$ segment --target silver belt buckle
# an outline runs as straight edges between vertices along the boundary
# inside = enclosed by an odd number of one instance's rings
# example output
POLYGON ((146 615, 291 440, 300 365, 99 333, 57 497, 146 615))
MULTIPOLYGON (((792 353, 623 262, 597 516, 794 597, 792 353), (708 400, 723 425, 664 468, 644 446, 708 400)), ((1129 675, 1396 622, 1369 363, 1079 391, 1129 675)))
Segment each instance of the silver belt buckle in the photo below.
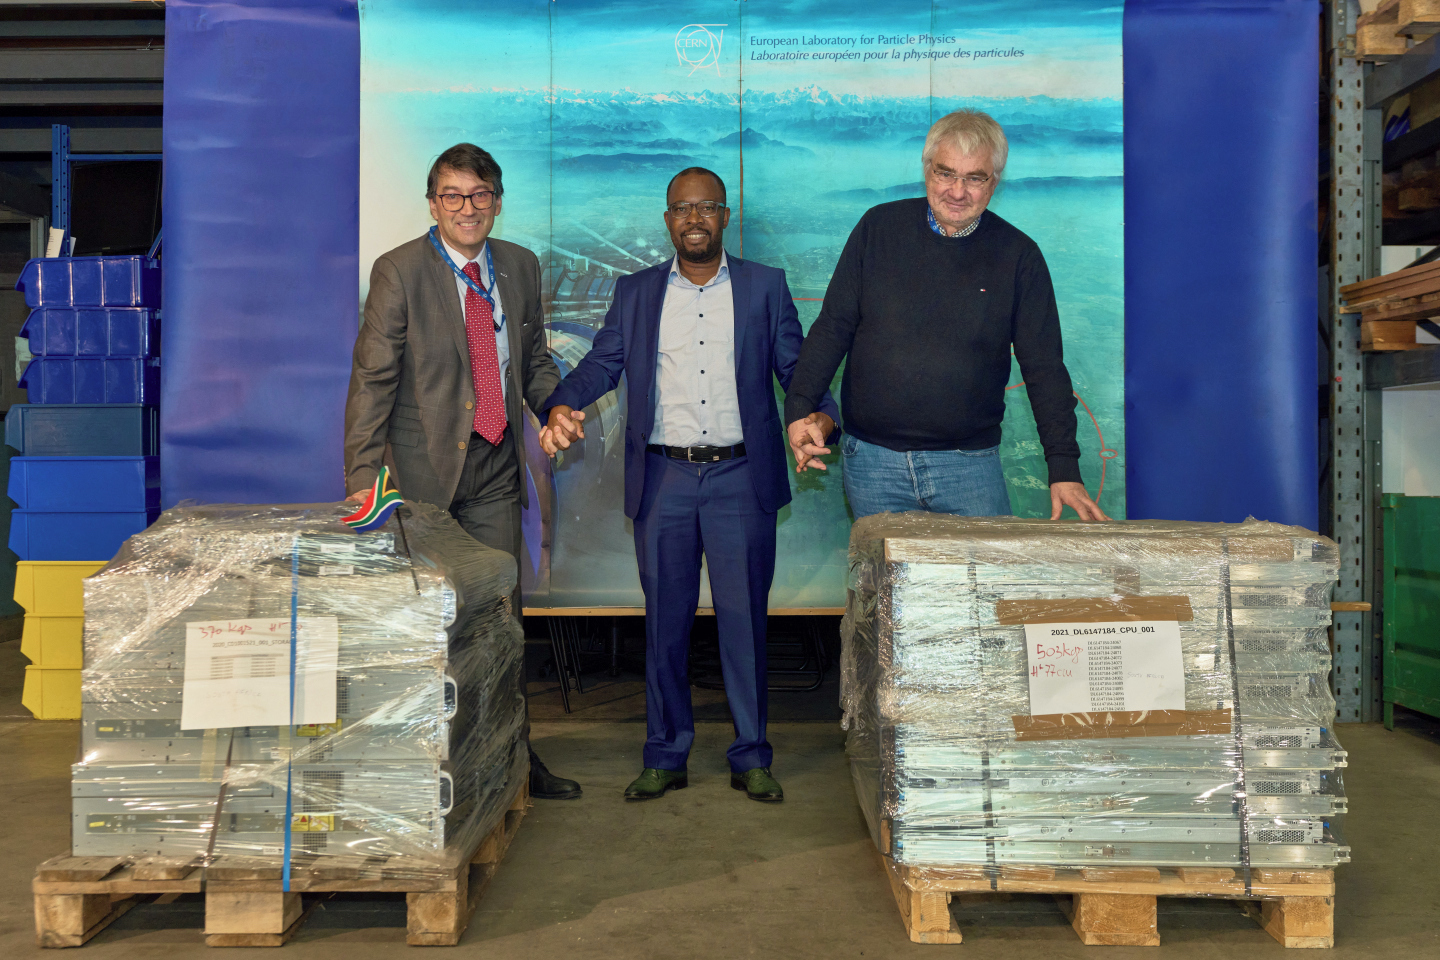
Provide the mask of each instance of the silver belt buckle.
POLYGON ((687 462, 695 462, 693 456, 692 449, 694 449, 690 447, 685 448, 687 462))

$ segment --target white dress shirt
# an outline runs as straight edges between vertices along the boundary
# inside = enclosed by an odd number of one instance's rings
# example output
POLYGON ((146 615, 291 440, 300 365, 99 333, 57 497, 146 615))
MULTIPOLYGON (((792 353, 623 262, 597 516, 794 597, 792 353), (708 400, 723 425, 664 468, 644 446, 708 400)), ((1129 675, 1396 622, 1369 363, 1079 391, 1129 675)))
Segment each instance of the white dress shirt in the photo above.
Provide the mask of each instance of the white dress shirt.
MULTIPOLYGON (((487 275, 485 252, 488 247, 488 240, 474 260, 468 260, 442 239, 442 245, 457 268, 463 271, 467 263, 476 263, 479 269, 481 284, 490 294, 494 302, 494 322, 501 327, 495 331, 496 350, 501 382, 508 396, 509 381, 508 372, 510 357, 508 334, 504 327, 504 317, 500 294, 493 275, 487 275)), ((459 275, 454 278, 461 304, 462 318, 465 314, 465 300, 469 287, 459 275)))
POLYGON ((731 446, 743 441, 735 373, 735 333, 734 302, 727 257, 723 250, 717 275, 703 286, 695 285, 678 270, 678 257, 672 262, 662 309, 658 342, 656 415, 650 439, 652 443, 670 446, 731 446))

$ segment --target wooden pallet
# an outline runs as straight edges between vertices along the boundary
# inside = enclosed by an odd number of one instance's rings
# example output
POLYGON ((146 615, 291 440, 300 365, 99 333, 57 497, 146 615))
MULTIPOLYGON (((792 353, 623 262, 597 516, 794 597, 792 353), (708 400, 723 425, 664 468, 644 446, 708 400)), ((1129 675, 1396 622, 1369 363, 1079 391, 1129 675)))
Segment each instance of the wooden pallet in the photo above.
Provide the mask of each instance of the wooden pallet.
POLYGON ((1440 0, 1398 0, 1396 7, 1396 36, 1425 37, 1440 31, 1440 0))
POLYGON ((1385 0, 1374 11, 1360 15, 1356 21, 1356 59, 1384 62, 1405 54, 1408 45, 1405 37, 1397 34, 1400 0, 1385 0))
POLYGON ((1160 942, 1157 924, 1157 896, 1218 897, 1247 901, 1246 912, 1256 917, 1265 931, 1287 947, 1333 947, 1333 870, 1254 868, 1249 892, 1232 868, 1109 867, 1069 869, 1035 866, 1002 867, 999 875, 992 877, 985 867, 907 867, 881 857, 910 940, 921 943, 961 943, 961 932, 948 904, 955 893, 1024 893, 1057 895, 1081 941, 1088 945, 1157 946, 1160 942))
POLYGON ((169 902, 186 893, 205 893, 205 945, 209 946, 281 946, 294 935, 321 899, 313 897, 307 910, 302 894, 358 892, 406 894, 408 945, 456 945, 525 816, 529 801, 527 776, 500 822, 470 851, 456 851, 450 866, 435 876, 421 878, 388 872, 383 861, 355 866, 292 866, 290 891, 282 890, 281 869, 271 861, 222 856, 206 869, 194 861, 148 860, 129 863, 123 858, 55 857, 39 866, 33 883, 37 943, 41 948, 80 947, 138 903, 140 895, 158 895, 158 902, 169 902))

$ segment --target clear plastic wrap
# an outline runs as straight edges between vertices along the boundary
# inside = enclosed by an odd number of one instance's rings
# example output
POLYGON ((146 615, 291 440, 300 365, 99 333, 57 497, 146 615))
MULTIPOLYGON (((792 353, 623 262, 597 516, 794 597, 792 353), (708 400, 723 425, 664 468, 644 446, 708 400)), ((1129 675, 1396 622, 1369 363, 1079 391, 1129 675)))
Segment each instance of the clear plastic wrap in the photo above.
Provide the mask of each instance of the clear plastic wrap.
POLYGON ((1096 524, 910 513, 870 516, 854 524, 850 547, 850 593, 842 630, 842 705, 855 787, 877 847, 900 863, 915 866, 965 865, 997 870, 1007 865, 1322 866, 1349 861, 1337 827, 1346 805, 1340 774, 1346 758, 1331 729, 1336 708, 1330 688, 1329 595, 1339 567, 1336 544, 1304 529, 1269 523, 1213 524, 1149 521, 1096 524), (1184 711, 1031 715, 1025 624, 1105 619, 1096 610, 1153 612, 1112 620, 1178 620, 1184 675, 1184 711))
MULTIPOLYGON (((424 504, 403 504, 404 537, 394 516, 381 530, 357 534, 339 522, 350 512, 346 504, 181 507, 167 512, 86 583, 81 757, 72 769, 73 855, 150 857, 242 856, 282 863, 288 845, 292 865, 379 871, 386 877, 437 876, 452 868, 503 818, 529 762, 518 742, 525 712, 522 696, 523 636, 508 601, 517 579, 514 559, 477 543, 444 512, 424 504), (338 634, 334 722, 182 730, 187 623, 333 617, 338 634)), ((210 668, 252 677, 290 673, 286 657, 234 666, 215 661, 210 668)))

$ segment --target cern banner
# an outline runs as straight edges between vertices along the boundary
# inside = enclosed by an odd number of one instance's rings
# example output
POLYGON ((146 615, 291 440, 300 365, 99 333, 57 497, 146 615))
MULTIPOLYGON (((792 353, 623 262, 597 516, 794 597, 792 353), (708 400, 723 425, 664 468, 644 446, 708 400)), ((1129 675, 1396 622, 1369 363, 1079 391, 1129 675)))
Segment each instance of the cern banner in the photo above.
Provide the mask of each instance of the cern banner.
MULTIPOLYGON (((528 247, 540 258, 550 349, 564 374, 581 359, 602 322, 616 278, 674 256, 662 216, 670 176, 689 165, 709 166, 725 179, 732 213, 725 244, 731 254, 785 269, 804 329, 813 322, 845 239, 867 208, 893 199, 924 196, 920 152, 930 123, 960 106, 987 111, 1003 125, 1011 147, 1004 178, 990 208, 1036 239, 1052 271, 1075 392, 1084 481, 1110 517, 1124 518, 1122 6, 1113 0, 890 0, 662 2, 658 0, 362 0, 361 286, 377 256, 424 233, 432 225, 424 195, 427 169, 442 149, 465 140, 490 150, 504 171, 504 204, 493 234, 528 247)), ((534 419, 527 433, 529 508, 524 515, 526 605, 541 607, 642 606, 632 534, 622 509, 624 390, 607 395, 588 412, 585 441, 552 461, 539 450, 534 419)), ((826 473, 791 474, 795 501, 779 513, 779 552, 771 609, 843 606, 850 518, 836 455, 826 473)), ((1049 515, 1045 462, 1017 366, 1009 383, 1002 450, 1012 507, 1021 516, 1049 515)))

